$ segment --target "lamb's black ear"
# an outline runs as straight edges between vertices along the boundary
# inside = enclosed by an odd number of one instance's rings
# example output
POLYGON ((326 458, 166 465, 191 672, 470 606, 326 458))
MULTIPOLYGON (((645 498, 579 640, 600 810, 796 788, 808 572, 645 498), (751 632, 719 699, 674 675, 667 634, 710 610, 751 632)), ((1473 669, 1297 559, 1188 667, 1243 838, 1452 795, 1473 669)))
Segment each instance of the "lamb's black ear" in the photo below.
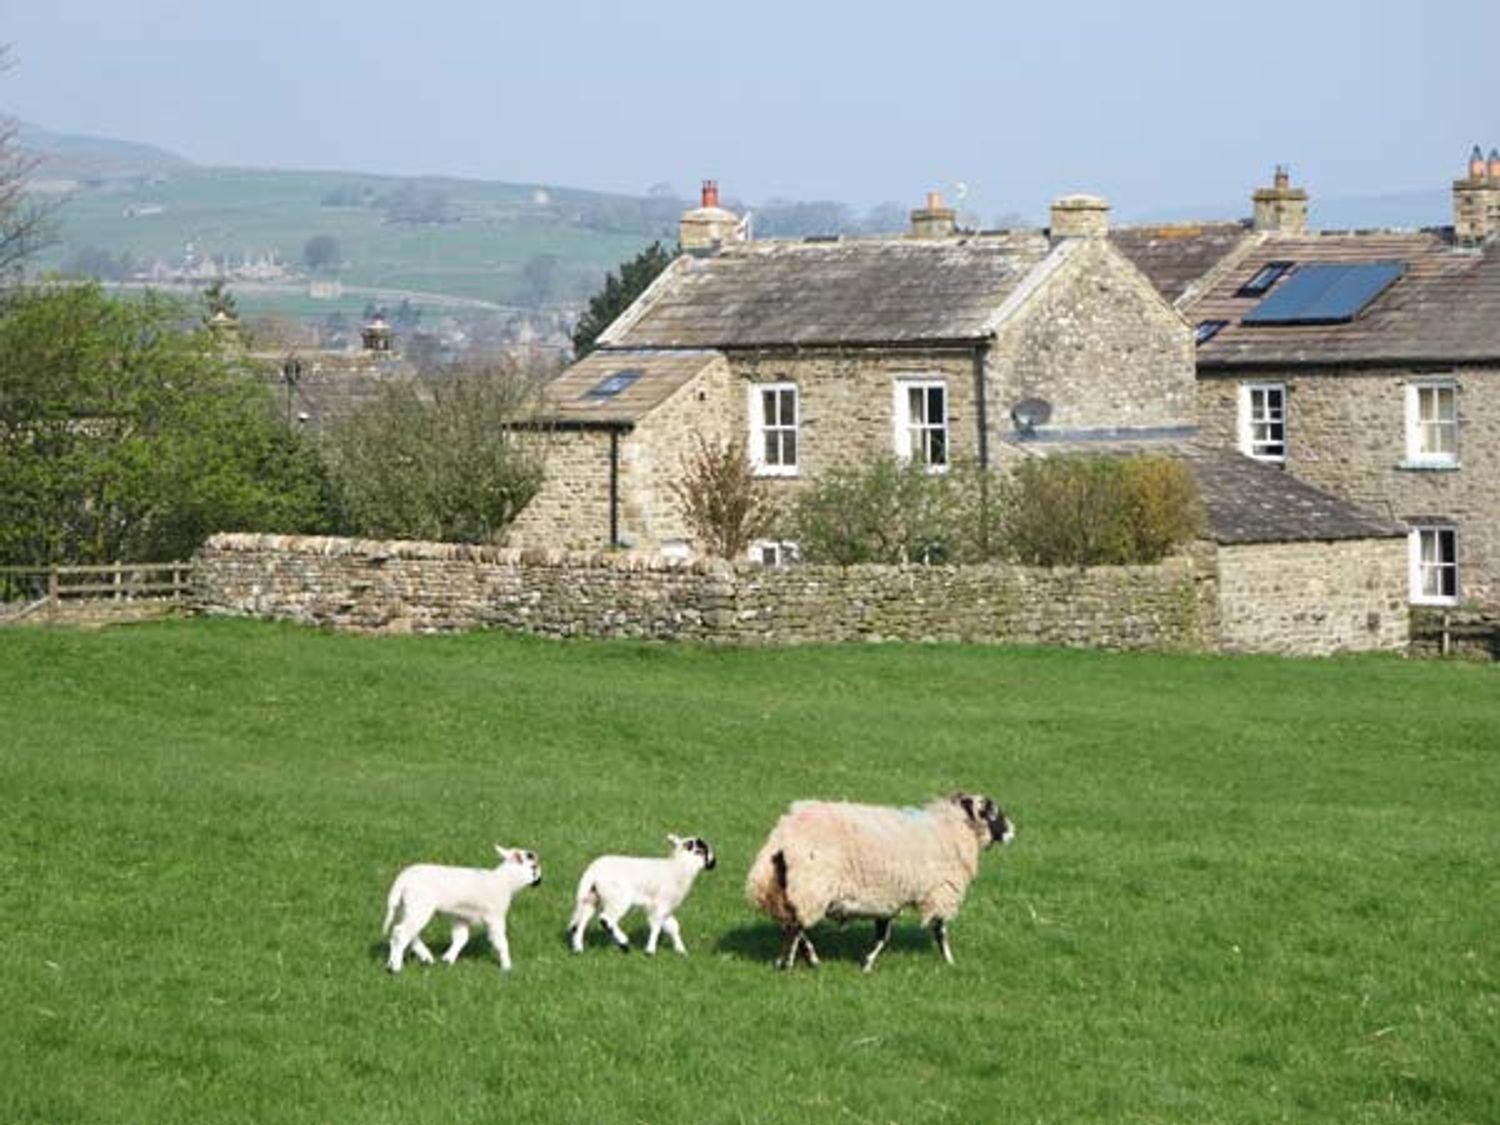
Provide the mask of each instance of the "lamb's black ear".
POLYGON ((976 818, 974 799, 971 795, 959 793, 954 795, 954 799, 963 809, 967 817, 972 820, 976 818))

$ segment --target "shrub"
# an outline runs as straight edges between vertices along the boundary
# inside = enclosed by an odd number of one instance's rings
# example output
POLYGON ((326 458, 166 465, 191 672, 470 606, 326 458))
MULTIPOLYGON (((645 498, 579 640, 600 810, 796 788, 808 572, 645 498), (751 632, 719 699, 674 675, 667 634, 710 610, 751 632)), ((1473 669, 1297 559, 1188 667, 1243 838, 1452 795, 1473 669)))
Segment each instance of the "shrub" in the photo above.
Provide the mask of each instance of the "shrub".
POLYGON ((682 478, 672 484, 672 490, 682 507, 684 517, 691 531, 707 553, 726 559, 738 558, 746 552, 751 544, 769 531, 775 519, 775 510, 749 462, 743 442, 737 440, 723 445, 712 443, 699 434, 695 450, 684 459, 682 478))
POLYGON ((1154 562, 1165 556, 1173 547, 1200 534, 1205 522, 1202 504, 1190 469, 1183 463, 1159 456, 1110 457, 1100 456, 1067 456, 1028 460, 1017 467, 1005 534, 1005 554, 1021 562, 1036 565, 1110 565, 1154 562))
POLYGON ((797 542, 804 560, 839 564, 974 561, 992 556, 997 545, 996 522, 1003 509, 1006 486, 995 474, 957 465, 945 473, 931 473, 922 464, 887 458, 864 467, 836 470, 819 480, 799 496, 788 517, 783 537, 797 542))
POLYGON ((326 440, 327 461, 339 495, 345 531, 358 535, 480 543, 493 542, 533 496, 541 484, 542 464, 534 443, 527 443, 512 425, 530 414, 534 390, 521 376, 476 371, 442 377, 424 387, 410 380, 385 384, 374 400, 335 426, 326 440))

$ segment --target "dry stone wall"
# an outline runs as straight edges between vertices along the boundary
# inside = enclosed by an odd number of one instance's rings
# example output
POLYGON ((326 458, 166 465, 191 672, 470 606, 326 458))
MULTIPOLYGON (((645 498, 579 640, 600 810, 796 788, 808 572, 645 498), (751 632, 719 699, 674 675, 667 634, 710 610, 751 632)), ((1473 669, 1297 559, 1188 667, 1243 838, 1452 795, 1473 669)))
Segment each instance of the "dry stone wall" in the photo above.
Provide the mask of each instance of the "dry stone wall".
POLYGON ((1201 549, 1155 566, 1056 570, 998 565, 973 567, 763 567, 711 561, 676 563, 645 555, 528 550, 446 544, 223 534, 210 540, 195 560, 196 608, 208 614, 275 617, 343 629, 401 632, 497 628, 541 635, 650 638, 736 644, 783 644, 861 640, 954 640, 1129 649, 1206 649, 1215 647, 1218 627, 1215 573, 1211 549, 1201 549))

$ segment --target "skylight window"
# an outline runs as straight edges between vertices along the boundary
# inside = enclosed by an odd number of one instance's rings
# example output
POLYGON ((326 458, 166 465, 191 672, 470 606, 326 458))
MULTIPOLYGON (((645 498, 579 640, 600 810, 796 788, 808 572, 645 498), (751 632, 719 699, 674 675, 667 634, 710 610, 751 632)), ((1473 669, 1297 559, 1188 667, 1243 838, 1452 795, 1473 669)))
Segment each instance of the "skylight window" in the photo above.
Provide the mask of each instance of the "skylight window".
POLYGON ((1246 325, 1336 324, 1351 321, 1405 273, 1404 262, 1385 261, 1381 262, 1346 264, 1305 264, 1241 320, 1246 325))
POLYGON ((1265 265, 1237 291, 1236 296, 1243 297, 1261 296, 1270 290, 1272 286, 1293 268, 1294 263, 1287 261, 1275 261, 1265 265))
POLYGON ((1220 319, 1202 321, 1196 326, 1195 335, 1196 344, 1201 345, 1214 338, 1230 322, 1220 319))
POLYGON ((626 368, 613 372, 584 393, 582 397, 587 399, 602 400, 613 398, 636 382, 644 372, 637 368, 626 368))

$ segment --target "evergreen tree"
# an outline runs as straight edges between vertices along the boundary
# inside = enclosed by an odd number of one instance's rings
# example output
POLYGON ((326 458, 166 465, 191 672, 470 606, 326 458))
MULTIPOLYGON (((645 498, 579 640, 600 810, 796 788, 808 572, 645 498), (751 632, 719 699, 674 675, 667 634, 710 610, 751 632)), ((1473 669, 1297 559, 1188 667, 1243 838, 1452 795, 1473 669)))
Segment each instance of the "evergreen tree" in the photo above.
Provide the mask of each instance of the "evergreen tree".
POLYGON ((594 349, 596 339, 666 268, 676 257, 677 249, 669 250, 657 241, 620 266, 618 277, 614 272, 607 274, 604 288, 590 300, 587 308, 578 321, 572 335, 575 359, 581 359, 594 349))

